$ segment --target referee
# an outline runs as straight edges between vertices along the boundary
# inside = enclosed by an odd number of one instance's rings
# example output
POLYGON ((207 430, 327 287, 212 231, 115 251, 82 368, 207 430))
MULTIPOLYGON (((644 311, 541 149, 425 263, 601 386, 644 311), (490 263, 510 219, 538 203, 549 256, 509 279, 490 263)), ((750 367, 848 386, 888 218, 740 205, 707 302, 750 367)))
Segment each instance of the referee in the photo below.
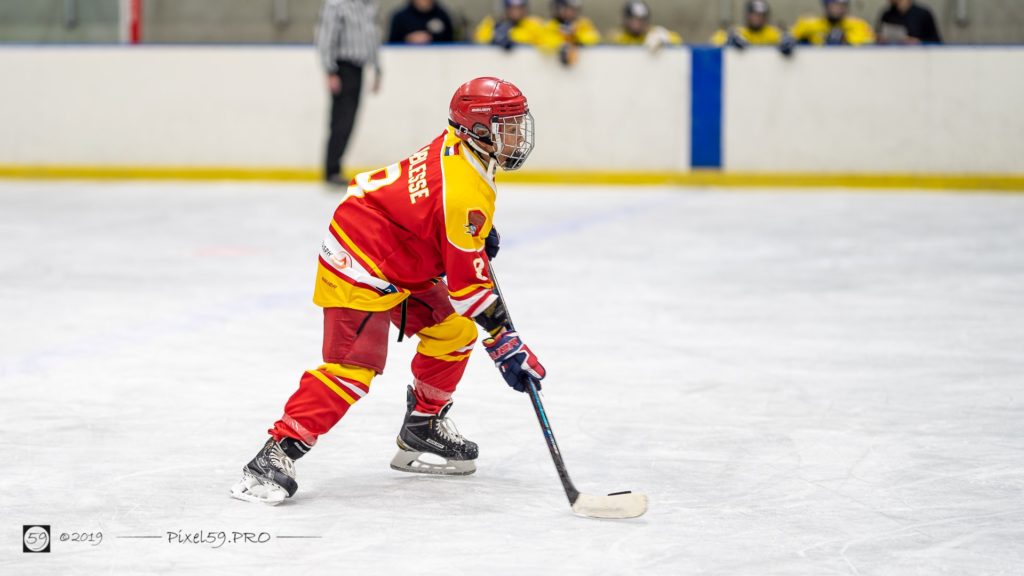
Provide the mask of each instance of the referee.
POLYGON ((364 66, 372 65, 375 73, 372 89, 375 94, 379 90, 381 75, 378 53, 380 42, 380 35, 377 24, 378 10, 375 0, 325 0, 316 37, 318 50, 327 76, 327 83, 332 99, 329 140, 328 138, 324 178, 327 182, 340 185, 346 184, 341 162, 353 129, 356 113, 359 105, 364 66))

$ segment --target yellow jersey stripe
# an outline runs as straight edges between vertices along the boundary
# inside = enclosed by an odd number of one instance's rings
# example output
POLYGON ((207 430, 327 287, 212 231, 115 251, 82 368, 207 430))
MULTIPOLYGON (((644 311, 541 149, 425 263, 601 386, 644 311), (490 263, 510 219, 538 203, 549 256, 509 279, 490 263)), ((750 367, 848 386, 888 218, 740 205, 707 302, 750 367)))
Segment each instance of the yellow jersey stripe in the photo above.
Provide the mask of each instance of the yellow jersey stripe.
POLYGON ((346 248, 350 248, 361 260, 369 265, 374 273, 381 279, 391 283, 382 272, 374 261, 367 256, 343 231, 337 223, 337 222, 332 219, 330 224, 332 228, 344 241, 346 245, 346 248))
POLYGON ((469 294, 480 289, 493 289, 493 284, 489 283, 484 284, 475 284, 471 285, 459 290, 455 291, 449 291, 450 296, 455 298, 459 298, 469 294))

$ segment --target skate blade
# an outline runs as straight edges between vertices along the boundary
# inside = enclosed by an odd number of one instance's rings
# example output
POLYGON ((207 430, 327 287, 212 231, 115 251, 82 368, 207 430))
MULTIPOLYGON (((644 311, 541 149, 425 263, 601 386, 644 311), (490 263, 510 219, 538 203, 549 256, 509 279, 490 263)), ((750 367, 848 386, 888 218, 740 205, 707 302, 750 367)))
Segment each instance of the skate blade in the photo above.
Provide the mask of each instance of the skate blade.
POLYGON ((260 503, 273 506, 281 504, 288 496, 287 492, 283 488, 276 484, 260 478, 244 469, 242 479, 231 488, 230 495, 234 498, 244 501, 260 503))
POLYGON ((456 476, 470 475, 476 471, 475 462, 471 460, 448 460, 434 454, 400 449, 391 461, 390 466, 394 470, 411 473, 456 476), (439 460, 440 462, 432 461, 430 460, 439 460))

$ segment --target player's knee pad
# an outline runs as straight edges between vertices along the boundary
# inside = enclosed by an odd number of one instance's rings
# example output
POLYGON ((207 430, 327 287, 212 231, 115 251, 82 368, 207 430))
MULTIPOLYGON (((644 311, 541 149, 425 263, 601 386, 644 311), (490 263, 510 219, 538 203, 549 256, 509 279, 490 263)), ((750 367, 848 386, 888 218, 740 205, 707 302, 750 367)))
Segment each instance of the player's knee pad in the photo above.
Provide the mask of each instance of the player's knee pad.
POLYGON ((389 323, 388 314, 368 312, 344 308, 324 308, 324 319, 323 361, 334 365, 357 366, 373 369, 377 374, 382 373, 385 367, 388 343, 389 323))
POLYGON ((476 324, 470 319, 460 315, 453 313, 438 324, 421 330, 417 335, 420 341, 417 349, 418 353, 435 358, 454 361, 462 360, 469 355, 476 341, 478 334, 476 324))

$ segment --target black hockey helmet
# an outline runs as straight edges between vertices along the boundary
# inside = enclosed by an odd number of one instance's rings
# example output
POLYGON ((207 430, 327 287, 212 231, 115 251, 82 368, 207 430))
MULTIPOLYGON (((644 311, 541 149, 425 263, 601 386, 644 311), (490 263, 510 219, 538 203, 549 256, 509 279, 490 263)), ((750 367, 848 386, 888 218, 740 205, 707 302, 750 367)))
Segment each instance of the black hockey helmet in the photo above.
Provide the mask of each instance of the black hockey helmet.
POLYGON ((769 17, 771 10, 769 3, 765 0, 750 0, 746 3, 745 12, 749 14, 755 13, 764 15, 766 19, 769 17))
POLYGON ((642 0, 628 0, 624 6, 624 18, 628 19, 632 18, 644 20, 649 20, 651 13, 649 6, 642 0))

